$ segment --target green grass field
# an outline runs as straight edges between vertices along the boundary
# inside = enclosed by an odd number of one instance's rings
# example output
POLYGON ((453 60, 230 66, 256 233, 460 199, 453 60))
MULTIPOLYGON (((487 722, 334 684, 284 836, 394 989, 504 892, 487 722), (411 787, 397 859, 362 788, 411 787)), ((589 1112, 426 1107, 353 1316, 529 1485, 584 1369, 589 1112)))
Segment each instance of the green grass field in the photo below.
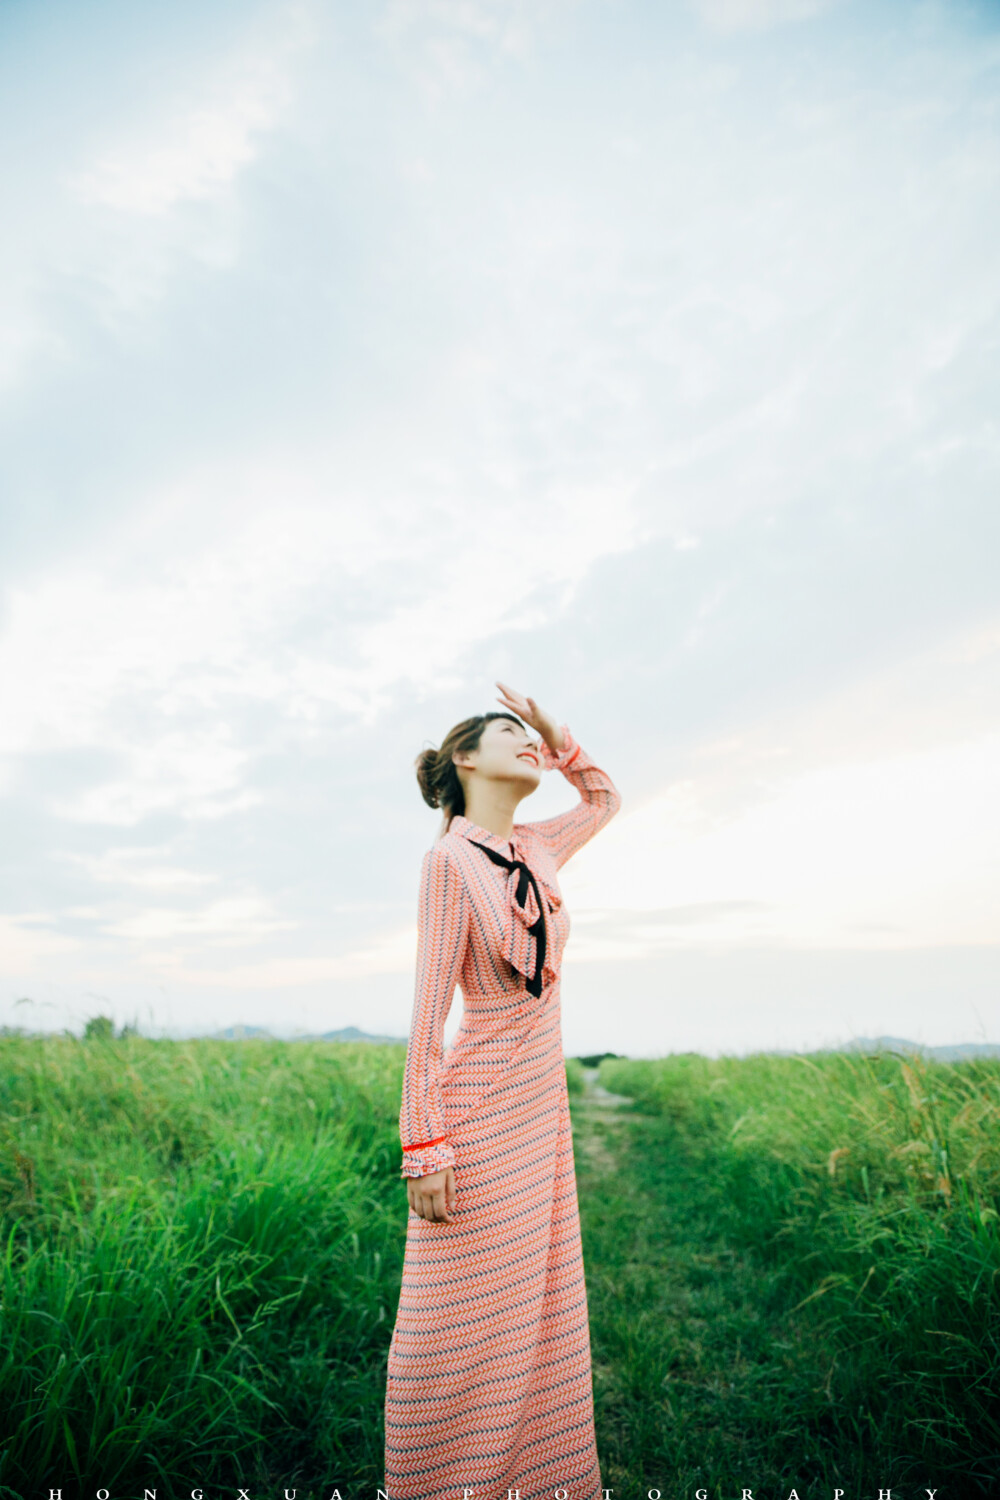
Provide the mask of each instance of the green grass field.
MULTIPOLYGON (((63 1489, 64 1500, 105 1485, 116 1499, 159 1485, 168 1493, 298 1490, 299 1500, 327 1498, 335 1484, 372 1497, 381 1478, 384 1370, 399 1284, 407 1212, 396 1127, 404 1049, 335 1044, 50 1038, 0 1036, 0 1215, 3 1227, 0 1500, 63 1489)), ((1000 1427, 994 1407, 1000 1369, 1000 1064, 922 1065, 914 1059, 817 1056, 603 1062, 601 1083, 635 1099, 632 1109, 595 1109, 578 1063, 569 1063, 593 1343, 598 1442, 605 1480, 622 1500, 658 1485, 666 1498, 704 1484, 713 1500, 795 1484, 802 1500, 819 1479, 844 1486, 940 1485, 940 1500, 987 1494, 1000 1472, 1000 1427)))
POLYGON ((655 1062, 605 1061, 600 1082, 637 1100, 637 1114, 605 1115, 579 1164, 604 1482, 667 1481, 684 1495, 703 1484, 711 1496, 780 1493, 862 1496, 923 1494, 925 1485, 950 1498, 995 1494, 1000 1473, 1000 1061, 925 1065, 912 1056, 823 1054, 715 1060, 687 1054, 655 1062))

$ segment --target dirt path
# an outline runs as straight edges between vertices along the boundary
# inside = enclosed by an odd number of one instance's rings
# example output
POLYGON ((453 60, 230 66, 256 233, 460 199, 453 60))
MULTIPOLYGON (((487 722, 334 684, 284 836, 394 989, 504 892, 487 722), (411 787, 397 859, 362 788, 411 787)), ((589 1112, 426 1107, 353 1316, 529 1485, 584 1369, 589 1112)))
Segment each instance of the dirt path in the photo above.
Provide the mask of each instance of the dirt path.
POLYGON ((619 1500, 641 1500, 651 1487, 669 1498, 705 1489, 711 1500, 729 1500, 752 1482, 754 1496, 783 1498, 796 1483, 804 1500, 808 1483, 846 1487, 837 1456, 830 1452, 828 1399, 824 1392, 832 1355, 807 1321, 787 1318, 779 1267, 758 1265, 746 1248, 727 1240, 726 1199, 703 1160, 690 1155, 664 1119, 599 1085, 597 1068, 584 1069, 584 1091, 570 1095, 590 1318, 597 1435, 603 1484, 617 1490, 619 1500))
POLYGON ((599 1084, 599 1067, 583 1067, 584 1093, 571 1096, 575 1144, 599 1170, 607 1170, 617 1166, 616 1150, 623 1120, 622 1112, 630 1110, 635 1103, 631 1098, 610 1091, 599 1084))
POLYGON ((599 1066, 581 1068, 584 1077, 585 1091, 582 1102, 586 1106, 601 1108, 617 1108, 634 1105, 634 1101, 629 1097, 609 1091, 599 1083, 599 1066))

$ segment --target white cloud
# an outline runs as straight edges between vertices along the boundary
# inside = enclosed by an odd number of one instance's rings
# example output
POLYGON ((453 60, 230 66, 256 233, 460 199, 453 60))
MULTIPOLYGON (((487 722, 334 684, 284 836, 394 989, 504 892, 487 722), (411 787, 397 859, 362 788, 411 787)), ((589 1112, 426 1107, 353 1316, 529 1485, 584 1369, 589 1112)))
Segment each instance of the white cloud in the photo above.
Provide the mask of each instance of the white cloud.
POLYGON ((198 909, 186 911, 174 908, 146 908, 123 920, 105 924, 103 930, 106 935, 139 945, 144 950, 145 962, 173 967, 179 964, 184 945, 191 942, 233 945, 253 944, 275 932, 288 930, 298 925, 293 921, 273 918, 267 901, 255 896, 222 898, 198 909), (171 943, 168 949, 158 949, 157 944, 171 943))
POLYGON ((237 52, 216 65, 199 98, 187 98, 166 110, 160 121, 104 152, 93 164, 75 173, 69 185, 82 202, 140 216, 162 216, 178 204, 216 197, 256 157, 262 137, 278 123, 292 96, 291 66, 313 33, 306 4, 285 4, 270 18, 266 36, 255 36, 237 52))
POLYGON ((127 776, 70 796, 53 796, 50 805, 54 814, 69 821, 129 827, 156 812, 169 811, 187 819, 214 819, 251 808, 262 799, 257 793, 240 787, 241 772, 249 756, 229 742, 229 731, 199 729, 195 732, 159 733, 153 742, 127 742, 121 731, 109 733, 107 743, 117 740, 127 761, 127 776))
POLYGON ((144 588, 129 580, 116 589, 101 573, 80 565, 46 576, 35 588, 21 587, 10 594, 6 628, 0 636, 0 688, 11 710, 0 733, 0 753, 8 758, 8 772, 15 759, 33 752, 90 747, 120 765, 101 783, 70 795, 52 791, 51 810, 68 819, 129 825, 154 810, 175 807, 187 817, 211 817, 250 804, 253 798, 239 787, 247 752, 233 742, 231 730, 210 715, 197 724, 175 722, 198 702, 224 695, 233 636, 225 604, 207 590, 191 599, 185 580, 177 578, 144 588), (215 648, 205 652, 204 639, 212 639, 215 648))
POLYGON ((330 714, 371 723, 400 682, 443 680, 500 629, 543 629, 598 558, 634 545, 627 495, 610 495, 601 487, 551 486, 546 504, 510 491, 495 500, 497 526, 485 526, 459 493, 440 497, 440 532, 398 506, 391 475, 367 477, 375 492, 362 498, 342 474, 325 485, 290 464, 202 475, 139 508, 139 518, 103 550, 12 591, 0 643, 0 686, 6 706, 0 748, 9 760, 36 752, 91 747, 115 763, 97 784, 49 799, 53 812, 68 820, 130 826, 154 811, 170 810, 187 819, 211 819, 252 806, 260 797, 245 783, 248 760, 259 745, 239 741, 230 716, 249 704, 267 707, 271 722, 302 742, 330 714), (340 594, 360 583, 366 606, 356 625, 340 617, 340 594), (412 601, 396 605, 396 579, 418 573, 421 586, 404 590, 412 601), (613 506, 618 520, 613 532, 602 523, 613 506), (148 558, 164 553, 168 561, 151 568, 148 558), (340 488, 334 503, 323 491, 340 488))
POLYGON ((697 12, 712 29, 723 33, 747 30, 762 30, 778 25, 809 20, 841 4, 845 0, 693 0, 697 12))
POLYGON ((627 946, 635 957, 666 947, 759 943, 818 948, 891 948, 1000 943, 1000 730, 975 740, 861 762, 819 766, 774 787, 734 817, 719 817, 696 777, 676 784, 636 812, 622 816, 602 834, 600 852, 583 851, 564 880, 568 904, 584 918, 575 959, 610 957, 627 946), (587 935, 587 909, 607 925, 608 914, 618 912, 618 933, 587 935), (661 921, 638 931, 632 913, 660 907, 661 921), (677 921, 676 915, 703 902, 705 909, 693 926, 677 921))
MULTIPOLYGON (((56 851, 52 856, 84 871, 88 878, 99 884, 114 886, 119 889, 144 888, 163 890, 184 890, 215 883, 219 877, 209 872, 193 870, 162 863, 164 851, 156 846, 109 847, 96 857, 68 851, 56 851)), ((101 917, 101 908, 76 908, 69 914, 94 919, 101 917)))
MULTIPOLYGON (((89 369, 87 341, 97 325, 120 337, 159 306, 178 275, 193 265, 218 272, 230 270, 239 259, 243 230, 233 191, 269 137, 294 111, 297 66, 313 44, 317 29, 315 0, 279 0, 246 20, 242 41, 225 55, 213 57, 197 36, 186 66, 142 67, 152 82, 141 105, 124 114, 117 105, 118 87, 92 103, 82 128, 65 129, 66 120, 77 122, 79 101, 74 95, 48 100, 40 83, 37 108, 45 123, 29 130, 0 190, 19 205, 17 215, 8 215, 0 255, 0 391, 48 371, 73 369, 81 358, 89 369)), ((136 59, 110 52, 107 67, 129 70, 136 59)), ((39 65, 29 48, 21 62, 24 69, 39 65)), ((64 46, 75 46, 71 29, 64 46)))
MULTIPOLYGON (((414 924, 384 932, 376 941, 346 950, 338 954, 321 954, 296 957, 277 957, 250 964, 226 965, 223 969, 185 964, 173 978, 193 988, 223 989, 231 991, 254 990, 288 991, 313 985, 380 975, 412 976, 416 959, 417 930, 414 924)), ((461 1011, 461 1001, 458 996, 455 1007, 461 1011)))
POLYGON ((37 912, 11 916, 0 914, 0 975, 19 979, 23 976, 35 976, 44 974, 53 961, 64 955, 79 952, 84 945, 78 940, 53 929, 55 919, 51 913, 37 912))
POLYGON ((467 92, 483 81, 488 66, 499 57, 523 57, 531 51, 538 32, 556 12, 569 10, 577 0, 388 0, 376 29, 428 98, 436 100, 447 94, 467 92))

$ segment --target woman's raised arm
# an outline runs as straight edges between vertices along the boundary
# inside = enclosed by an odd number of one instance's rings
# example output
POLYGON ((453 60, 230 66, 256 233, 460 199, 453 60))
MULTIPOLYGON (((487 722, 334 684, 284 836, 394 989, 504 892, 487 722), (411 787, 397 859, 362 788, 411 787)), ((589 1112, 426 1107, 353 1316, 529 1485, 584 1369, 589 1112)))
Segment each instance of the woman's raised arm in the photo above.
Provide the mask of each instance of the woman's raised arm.
POLYGON ((621 804, 620 794, 609 776, 593 762, 572 736, 567 725, 560 727, 564 747, 556 754, 544 739, 541 745, 542 758, 549 769, 558 769, 580 792, 581 800, 574 808, 548 819, 526 825, 535 837, 544 842, 559 868, 601 828, 614 816, 621 804))
POLYGON ((496 683, 501 690, 500 701, 517 714, 540 735, 539 751, 547 769, 559 769, 581 794, 581 801, 575 808, 549 819, 523 825, 546 845, 559 868, 607 822, 614 816, 621 804, 621 797, 610 777, 589 758, 570 733, 566 725, 557 726, 552 716, 538 706, 535 700, 520 693, 501 682, 496 683))

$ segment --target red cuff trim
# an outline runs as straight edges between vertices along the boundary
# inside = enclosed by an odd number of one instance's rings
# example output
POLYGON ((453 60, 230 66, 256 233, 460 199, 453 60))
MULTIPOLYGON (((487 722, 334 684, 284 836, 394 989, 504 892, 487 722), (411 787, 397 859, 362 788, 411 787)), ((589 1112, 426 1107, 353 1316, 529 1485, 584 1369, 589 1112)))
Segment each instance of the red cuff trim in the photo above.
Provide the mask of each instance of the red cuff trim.
POLYGON ((567 762, 565 762, 564 769, 570 766, 580 752, 579 743, 567 762))
POLYGON ((440 1143, 446 1140, 446 1136, 442 1136, 433 1140, 421 1143, 416 1143, 412 1145, 403 1147, 403 1151, 410 1151, 424 1148, 440 1143))

